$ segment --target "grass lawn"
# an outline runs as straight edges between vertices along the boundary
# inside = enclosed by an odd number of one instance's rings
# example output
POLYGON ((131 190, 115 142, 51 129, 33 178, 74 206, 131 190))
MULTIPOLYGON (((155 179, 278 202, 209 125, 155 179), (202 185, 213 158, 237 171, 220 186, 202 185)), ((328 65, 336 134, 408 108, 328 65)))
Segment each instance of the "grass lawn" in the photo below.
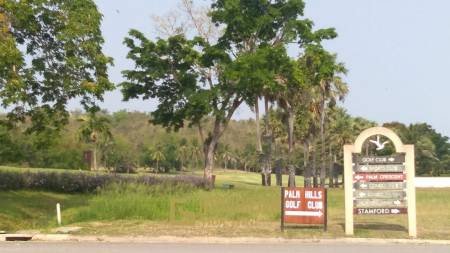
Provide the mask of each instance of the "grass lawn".
MULTIPOLYGON (((163 235, 190 236, 254 236, 273 237, 282 236, 292 238, 310 238, 314 237, 331 238, 344 236, 344 189, 330 189, 328 199, 329 223, 328 232, 323 232, 321 228, 291 228, 282 233, 279 228, 280 210, 280 190, 277 186, 261 187, 261 174, 221 170, 216 172, 216 189, 210 191, 187 188, 173 189, 153 188, 138 186, 113 186, 95 195, 70 195, 41 192, 20 191, 14 192, 0 192, 1 205, 0 214, 0 230, 9 230, 38 229, 45 232, 56 226, 55 207, 57 202, 61 203, 63 211, 63 224, 83 227, 79 234, 138 235, 158 236, 163 235), (222 184, 234 184, 234 189, 222 189, 222 184)), ((450 189, 417 189, 417 200, 418 233, 420 238, 439 239, 450 239, 450 189)), ((355 237, 407 238, 407 216, 355 216, 355 237)), ((298 177, 296 182, 302 184, 302 178, 298 177)), ((287 176, 282 182, 287 184, 287 176)), ((273 184, 276 179, 272 176, 273 184)))

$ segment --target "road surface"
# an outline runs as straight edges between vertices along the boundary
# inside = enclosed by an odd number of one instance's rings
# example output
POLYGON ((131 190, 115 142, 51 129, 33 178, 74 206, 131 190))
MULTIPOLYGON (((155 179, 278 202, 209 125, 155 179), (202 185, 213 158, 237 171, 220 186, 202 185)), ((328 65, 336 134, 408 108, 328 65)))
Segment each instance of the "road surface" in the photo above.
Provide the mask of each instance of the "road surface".
POLYGON ((96 243, 88 242, 59 243, 37 242, 0 242, 0 253, 105 253, 145 253, 149 252, 154 253, 244 253, 267 253, 272 252, 281 253, 347 253, 351 252, 362 253, 421 253, 425 252, 436 253, 450 253, 450 245, 428 245, 406 244, 365 244, 359 243, 355 244, 345 243, 291 243, 269 244, 188 244, 183 243, 173 244, 139 243, 104 243, 100 242, 96 243))

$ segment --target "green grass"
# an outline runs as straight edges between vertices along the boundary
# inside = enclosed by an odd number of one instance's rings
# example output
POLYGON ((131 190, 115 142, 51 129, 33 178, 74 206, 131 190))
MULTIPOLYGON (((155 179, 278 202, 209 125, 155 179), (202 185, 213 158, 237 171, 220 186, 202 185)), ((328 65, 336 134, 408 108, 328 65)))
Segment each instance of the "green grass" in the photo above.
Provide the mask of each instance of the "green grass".
MULTIPOLYGON (((0 230, 39 229, 46 231, 56 226, 54 211, 56 202, 62 203, 64 225, 75 225, 83 227, 82 234, 137 235, 159 236, 164 235, 189 236, 280 236, 292 238, 309 238, 314 237, 331 238, 344 236, 344 193, 342 189, 329 189, 329 227, 327 233, 316 227, 292 228, 283 233, 279 231, 280 208, 280 191, 278 187, 261 187, 261 174, 222 170, 216 172, 216 189, 209 191, 184 187, 173 188, 161 187, 148 187, 133 185, 124 186, 120 185, 111 186, 94 195, 69 195, 27 191, 11 192, 0 192, 2 203, 0 211, 0 230), (234 189, 222 189, 222 184, 235 184, 234 189)), ((417 189, 417 200, 418 233, 420 238, 441 239, 450 239, 450 189, 417 189)), ((355 237, 408 238, 406 216, 355 216, 355 237)), ((302 183, 302 177, 297 177, 297 183, 302 183)), ((287 176, 282 181, 287 183, 287 176)))
POLYGON ((89 197, 88 195, 72 195, 43 192, 19 191, 11 191, 7 192, 0 192, 0 199, 1 203, 0 208, 0 230, 13 231, 28 229, 44 229, 56 226, 56 203, 64 203, 64 208, 67 210, 80 207, 87 204, 89 197))

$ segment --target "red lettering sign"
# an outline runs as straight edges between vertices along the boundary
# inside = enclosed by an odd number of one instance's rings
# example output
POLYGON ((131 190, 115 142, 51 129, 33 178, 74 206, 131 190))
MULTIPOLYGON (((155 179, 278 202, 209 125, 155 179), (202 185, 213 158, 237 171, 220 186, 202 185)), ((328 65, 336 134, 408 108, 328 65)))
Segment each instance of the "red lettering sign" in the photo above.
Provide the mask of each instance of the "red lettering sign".
POLYGON ((353 176, 353 180, 356 182, 401 182, 406 180, 406 174, 402 173, 355 173, 353 176))
POLYGON ((289 187, 282 187, 282 227, 284 223, 303 224, 322 224, 326 225, 326 190, 322 188, 311 188, 289 187))

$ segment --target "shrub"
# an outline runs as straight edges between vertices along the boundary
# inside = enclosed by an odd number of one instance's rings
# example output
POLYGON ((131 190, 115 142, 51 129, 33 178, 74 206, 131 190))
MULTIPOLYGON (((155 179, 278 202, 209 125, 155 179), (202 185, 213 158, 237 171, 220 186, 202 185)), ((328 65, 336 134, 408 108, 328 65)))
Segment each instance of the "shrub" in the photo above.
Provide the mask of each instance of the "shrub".
POLYGON ((89 193, 94 192, 110 184, 138 184, 151 186, 154 185, 171 186, 186 185, 199 188, 206 186, 205 182, 202 178, 194 176, 151 176, 147 175, 143 176, 135 176, 111 174, 93 174, 82 172, 63 173, 53 172, 27 172, 5 171, 0 171, 0 190, 24 190, 22 189, 39 190, 66 193, 89 193))

